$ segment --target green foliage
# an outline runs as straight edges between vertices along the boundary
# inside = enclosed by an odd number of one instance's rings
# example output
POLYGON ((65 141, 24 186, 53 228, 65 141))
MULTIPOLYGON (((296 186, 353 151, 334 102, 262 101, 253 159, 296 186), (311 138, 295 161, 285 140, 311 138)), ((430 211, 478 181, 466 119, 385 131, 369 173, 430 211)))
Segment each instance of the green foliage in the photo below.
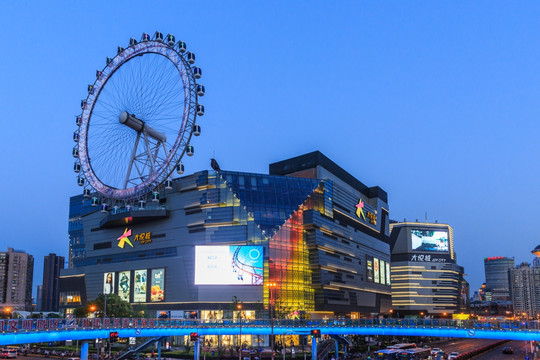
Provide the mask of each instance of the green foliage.
POLYGON ((129 302, 125 301, 115 294, 111 294, 105 295, 101 294, 93 301, 82 307, 76 308, 73 313, 75 317, 80 318, 88 317, 90 313, 95 311, 95 315, 98 317, 102 317, 106 314, 107 317, 127 318, 134 317, 142 317, 143 315, 141 311, 135 311, 129 302), (106 312, 102 311, 104 310, 105 296, 107 297, 106 312), (94 310, 90 309, 94 306, 94 310))

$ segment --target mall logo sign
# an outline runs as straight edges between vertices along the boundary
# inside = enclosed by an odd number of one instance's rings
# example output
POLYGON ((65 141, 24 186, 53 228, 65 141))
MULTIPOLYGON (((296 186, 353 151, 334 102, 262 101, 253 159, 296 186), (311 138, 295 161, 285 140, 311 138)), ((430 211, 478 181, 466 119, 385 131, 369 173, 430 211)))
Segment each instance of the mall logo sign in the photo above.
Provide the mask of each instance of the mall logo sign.
MULTIPOLYGON (((118 242, 118 247, 123 248, 124 248, 126 244, 127 244, 133 248, 134 246, 129 237, 132 236, 132 229, 130 229, 126 228, 123 234, 118 238, 116 239, 120 242, 118 242)), ((138 242, 141 244, 147 244, 152 242, 151 236, 151 232, 148 232, 144 233, 140 233, 136 234, 134 240, 133 238, 133 242, 138 242)))
POLYGON ((377 217, 376 213, 370 211, 365 208, 365 204, 362 200, 360 198, 358 204, 355 205, 356 209, 356 215, 358 218, 362 218, 363 220, 367 222, 366 216, 368 218, 370 223, 374 225, 378 224, 377 223, 377 217))

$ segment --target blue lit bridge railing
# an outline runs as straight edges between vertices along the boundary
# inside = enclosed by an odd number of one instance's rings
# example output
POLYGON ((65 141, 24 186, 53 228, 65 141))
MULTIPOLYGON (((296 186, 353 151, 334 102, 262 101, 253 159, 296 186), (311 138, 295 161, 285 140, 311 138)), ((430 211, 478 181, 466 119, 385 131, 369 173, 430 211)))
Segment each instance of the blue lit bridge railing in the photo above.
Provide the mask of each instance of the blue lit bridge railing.
POLYGON ((188 335, 192 332, 196 332, 200 335, 237 335, 241 333, 247 335, 268 335, 273 331, 274 335, 287 334, 309 335, 312 329, 320 329, 322 334, 358 335, 375 335, 428 336, 520 340, 540 340, 540 323, 536 321, 487 321, 431 319, 336 319, 314 320, 248 320, 244 319, 226 320, 147 319, 141 318, 93 318, 71 319, 26 319, 0 320, 0 345, 69 340, 79 340, 108 337, 109 331, 118 331, 120 337, 139 337, 188 335))

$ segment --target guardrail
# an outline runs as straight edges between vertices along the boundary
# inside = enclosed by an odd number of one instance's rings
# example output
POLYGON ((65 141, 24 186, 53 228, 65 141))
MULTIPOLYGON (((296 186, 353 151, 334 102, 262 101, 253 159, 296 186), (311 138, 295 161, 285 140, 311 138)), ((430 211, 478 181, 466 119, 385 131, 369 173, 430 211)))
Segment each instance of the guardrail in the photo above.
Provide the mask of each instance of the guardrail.
POLYGON ((388 328, 400 327, 415 328, 435 328, 458 329, 487 330, 540 330, 540 321, 487 321, 465 320, 429 319, 336 319, 314 320, 310 319, 280 320, 259 319, 209 320, 163 319, 131 318, 67 318, 65 319, 18 319, 0 320, 0 332, 5 333, 27 331, 46 331, 116 329, 131 329, 135 328, 144 329, 177 328, 206 329, 236 327, 241 327, 247 331, 249 328, 271 327, 275 328, 277 333, 279 328, 353 328, 359 327, 388 328))

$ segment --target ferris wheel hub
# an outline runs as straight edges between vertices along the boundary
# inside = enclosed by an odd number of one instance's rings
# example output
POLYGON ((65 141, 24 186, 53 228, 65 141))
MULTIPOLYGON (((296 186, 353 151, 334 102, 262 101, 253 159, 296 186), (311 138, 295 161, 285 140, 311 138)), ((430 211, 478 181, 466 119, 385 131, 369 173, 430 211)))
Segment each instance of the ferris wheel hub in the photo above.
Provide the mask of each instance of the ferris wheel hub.
POLYGON ((154 129, 148 125, 142 120, 138 119, 135 115, 127 113, 128 112, 124 111, 119 115, 119 121, 120 123, 129 127, 139 133, 143 133, 147 135, 160 142, 165 143, 166 141, 166 135, 154 129))

